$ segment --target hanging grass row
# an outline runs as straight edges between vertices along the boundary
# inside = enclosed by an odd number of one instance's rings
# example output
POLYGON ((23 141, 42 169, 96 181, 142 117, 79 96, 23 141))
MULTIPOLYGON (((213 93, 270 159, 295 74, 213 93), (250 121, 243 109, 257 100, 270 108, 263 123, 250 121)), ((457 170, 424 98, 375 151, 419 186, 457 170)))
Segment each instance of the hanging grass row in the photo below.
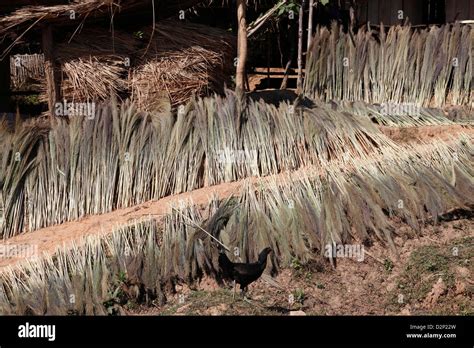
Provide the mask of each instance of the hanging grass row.
POLYGON ((364 158, 383 147, 397 147, 374 126, 368 118, 350 117, 323 104, 308 108, 282 103, 278 108, 262 101, 248 101, 245 105, 229 92, 226 97, 214 97, 195 100, 175 113, 145 113, 137 111, 133 104, 126 103, 119 105, 112 103, 99 107, 95 118, 74 117, 54 120, 48 129, 36 122, 20 125, 13 133, 0 126, 0 212, 3 222, 0 226, 0 236, 7 238, 23 232, 78 219, 84 216, 98 214, 210 185, 237 180, 252 176, 264 176, 298 168, 307 165, 321 165, 327 161, 347 156, 364 158))
POLYGON ((424 29, 414 29, 409 26, 392 26, 387 33, 382 25, 378 31, 362 28, 355 34, 343 32, 343 28, 334 23, 330 31, 325 26, 317 29, 307 58, 304 91, 309 97, 324 100, 337 100, 364 101, 368 103, 413 103, 424 106, 442 107, 446 105, 463 105, 471 107, 474 99, 473 83, 474 51, 474 31, 471 26, 458 24, 451 25, 434 26, 424 29))
POLYGON ((207 207, 195 207, 192 202, 158 221, 150 219, 119 227, 111 235, 104 237, 91 237, 55 254, 2 269, 0 275, 0 314, 120 314, 123 305, 132 302, 149 303, 153 301, 164 302, 169 286, 179 283, 193 283, 204 275, 217 276, 217 245, 195 225, 202 226, 232 249, 237 248, 243 261, 253 260, 263 247, 270 246, 275 252, 271 259, 272 271, 288 266, 293 258, 305 262, 323 253, 327 244, 358 243, 364 245, 377 239, 396 255, 393 237, 398 233, 392 222, 395 217, 413 228, 414 233, 419 233, 422 225, 428 220, 435 222, 440 215, 453 208, 463 207, 474 208, 474 168, 473 164, 474 148, 467 138, 450 145, 433 143, 409 148, 406 152, 381 155, 365 160, 355 159, 345 171, 335 162, 323 168, 316 167, 297 177, 288 176, 286 180, 273 181, 257 187, 247 184, 237 196, 219 202, 212 198, 207 207))

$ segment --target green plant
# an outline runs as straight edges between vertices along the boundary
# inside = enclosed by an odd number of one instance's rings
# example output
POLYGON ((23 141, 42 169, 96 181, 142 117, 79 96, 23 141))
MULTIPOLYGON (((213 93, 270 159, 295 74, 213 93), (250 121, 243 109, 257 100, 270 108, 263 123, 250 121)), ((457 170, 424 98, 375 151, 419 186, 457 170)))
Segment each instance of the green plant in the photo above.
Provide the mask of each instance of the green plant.
POLYGON ((293 269, 296 276, 305 279, 306 281, 310 281, 313 275, 310 268, 309 268, 307 264, 302 264, 300 260, 297 258, 293 257, 289 266, 293 269))
POLYGON ((304 290, 297 288, 299 289, 295 289, 292 293, 294 298, 295 303, 302 304, 303 304, 306 297, 304 290))
POLYGON ((125 271, 119 271, 109 288, 108 293, 107 299, 103 303, 105 309, 109 315, 115 315, 119 314, 121 306, 125 306, 134 305, 129 300, 127 295, 124 290, 124 286, 126 286, 127 279, 127 275, 125 271))
POLYGON ((303 266, 300 261, 296 258, 292 258, 290 265, 290 267, 294 270, 298 272, 299 271, 303 268, 303 266))
POLYGON ((405 267, 396 279, 397 285, 396 289, 390 293, 390 301, 389 305, 397 310, 409 303, 415 308, 422 304, 439 279, 441 279, 446 290, 443 294, 437 301, 436 308, 432 310, 434 314, 452 315, 455 314, 467 314, 471 312, 468 298, 458 296, 452 291, 455 287, 457 280, 463 281, 456 272, 456 267, 463 264, 465 259, 471 260, 474 256, 474 238, 468 237, 454 240, 445 245, 423 245, 412 252, 405 267), (453 253, 452 247, 462 248, 462 254, 453 253), (402 301, 398 301, 401 297, 402 301))
POLYGON ((384 267, 387 272, 391 272, 393 269, 394 265, 392 261, 393 260, 387 259, 385 259, 384 262, 384 267))
POLYGON ((142 38, 143 40, 144 35, 143 31, 137 31, 133 33, 133 36, 136 38, 141 40, 142 38))
POLYGON ((277 17, 280 17, 286 15, 292 11, 296 14, 299 10, 299 6, 296 0, 289 0, 287 3, 282 5, 279 9, 276 14, 277 17))
POLYGON ((120 271, 117 276, 118 282, 120 285, 126 282, 127 280, 127 275, 125 271, 120 271))
POLYGON ((22 98, 23 103, 27 105, 38 105, 42 103, 42 102, 37 94, 30 94, 32 95, 27 95, 22 98))

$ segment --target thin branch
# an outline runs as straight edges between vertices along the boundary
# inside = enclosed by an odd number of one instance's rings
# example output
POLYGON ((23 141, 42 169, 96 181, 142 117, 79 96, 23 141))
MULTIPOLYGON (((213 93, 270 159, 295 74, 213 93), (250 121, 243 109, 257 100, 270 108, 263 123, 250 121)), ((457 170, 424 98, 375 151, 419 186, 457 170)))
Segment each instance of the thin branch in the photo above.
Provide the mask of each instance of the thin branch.
POLYGON ((146 55, 151 44, 152 40, 154 36, 156 24, 155 13, 155 0, 152 0, 152 5, 153 19, 152 32, 148 43, 145 51, 142 56, 143 57, 146 55))
POLYGON ((172 206, 172 210, 174 210, 179 213, 182 217, 186 219, 198 228, 207 234, 214 240, 228 251, 230 252, 230 249, 224 244, 211 234, 189 218, 185 216, 182 212, 173 207, 172 206))
POLYGON ((3 60, 13 48, 19 40, 21 40, 24 35, 39 22, 45 17, 46 17, 46 14, 39 18, 25 30, 22 34, 17 37, 13 43, 9 45, 5 51, 4 51, 0 57, 0 60, 3 60))
POLYGON ((288 2, 286 1, 288 0, 282 0, 281 2, 277 4, 263 15, 263 16, 259 17, 256 21, 252 23, 248 26, 248 30, 247 37, 251 36, 260 29, 271 16, 281 7, 288 2))

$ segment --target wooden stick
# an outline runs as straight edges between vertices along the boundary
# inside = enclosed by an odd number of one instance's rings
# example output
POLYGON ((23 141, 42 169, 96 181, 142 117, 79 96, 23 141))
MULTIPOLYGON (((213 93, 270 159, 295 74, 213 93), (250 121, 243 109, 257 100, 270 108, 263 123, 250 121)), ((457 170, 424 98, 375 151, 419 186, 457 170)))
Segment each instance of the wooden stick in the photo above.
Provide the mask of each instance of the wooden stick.
POLYGON ((189 218, 185 216, 182 212, 173 207, 172 206, 172 210, 174 210, 179 213, 182 217, 186 219, 196 226, 198 228, 207 234, 214 240, 219 244, 225 248, 226 250, 230 252, 230 249, 224 244, 216 238, 210 233, 204 229, 196 223, 189 218))
POLYGON ((308 34, 307 41, 307 51, 309 51, 309 48, 311 43, 313 27, 313 18, 314 4, 314 0, 309 0, 309 10, 308 27, 308 31, 307 36, 308 34))
POLYGON ((259 30, 259 29, 279 8, 285 4, 286 4, 287 0, 282 0, 281 2, 275 5, 275 6, 262 16, 258 18, 255 22, 251 23, 248 27, 247 33, 247 37, 249 37, 259 30))
POLYGON ((291 57, 287 64, 285 68, 284 75, 280 88, 281 89, 285 89, 287 88, 288 76, 290 67, 292 62, 291 57))
POLYGON ((45 73, 47 85, 47 89, 48 105, 50 116, 54 116, 54 111, 55 103, 60 100, 60 89, 59 78, 55 64, 54 49, 54 45, 53 30, 52 25, 48 25, 43 28, 42 35, 42 44, 44 53, 45 61, 45 73))
POLYGON ((378 262, 383 265, 385 265, 385 262, 376 257, 370 253, 368 251, 364 250, 364 254, 366 254, 378 262))
POLYGON ((304 11, 306 4, 306 0, 301 0, 300 13, 299 11, 298 38, 298 67, 297 90, 297 94, 298 94, 302 93, 303 87, 303 78, 302 74, 303 64, 303 25, 304 11))

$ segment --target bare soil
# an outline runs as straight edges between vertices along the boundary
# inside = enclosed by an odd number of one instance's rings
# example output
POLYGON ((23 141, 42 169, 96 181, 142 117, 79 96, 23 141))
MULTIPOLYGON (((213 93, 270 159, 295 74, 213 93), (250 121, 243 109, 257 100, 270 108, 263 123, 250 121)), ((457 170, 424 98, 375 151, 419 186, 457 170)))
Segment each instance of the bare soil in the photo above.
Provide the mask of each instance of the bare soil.
POLYGON ((230 287, 220 288, 213 280, 208 278, 192 289, 186 286, 178 287, 176 292, 164 306, 151 307, 142 307, 131 304, 125 309, 125 313, 131 315, 316 315, 410 315, 433 314, 456 315, 474 315, 474 282, 473 278, 474 266, 474 221, 472 217, 450 221, 445 221, 438 225, 426 225, 420 236, 413 238, 413 232, 400 224, 396 241, 400 255, 398 260, 394 255, 387 255, 387 248, 377 243, 366 249, 372 256, 366 255, 362 263, 350 258, 338 260, 337 268, 333 269, 324 259, 316 259, 305 265, 294 264, 274 278, 279 286, 272 286, 262 278, 250 285, 248 295, 251 299, 247 301, 238 295, 234 301, 230 287))
POLYGON ((462 125, 453 125, 449 126, 441 125, 439 126, 404 127, 399 128, 382 126, 378 127, 385 135, 397 143, 420 143, 434 138, 445 141, 449 141, 461 133, 463 133, 469 136, 474 136, 474 127, 462 125))

